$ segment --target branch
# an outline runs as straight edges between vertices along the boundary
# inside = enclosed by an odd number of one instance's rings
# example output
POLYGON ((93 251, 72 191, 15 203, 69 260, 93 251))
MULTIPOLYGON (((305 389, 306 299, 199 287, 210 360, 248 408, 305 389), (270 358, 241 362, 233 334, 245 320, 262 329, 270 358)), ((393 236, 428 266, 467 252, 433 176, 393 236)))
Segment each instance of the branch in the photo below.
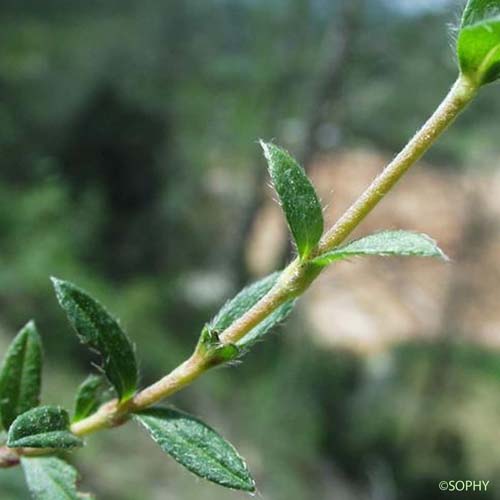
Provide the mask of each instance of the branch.
MULTIPOLYGON (((422 128, 330 230, 326 233, 313 256, 320 255, 339 245, 363 220, 394 186, 397 182, 421 157, 475 96, 477 88, 461 75, 440 106, 422 128)), ((210 357, 196 350, 192 356, 163 378, 135 395, 133 399, 121 405, 115 400, 107 403, 91 416, 72 425, 71 430, 76 436, 83 436, 105 428, 115 427, 126 422, 129 415, 135 411, 148 407, 170 396, 191 383, 211 367, 210 357)), ((321 272, 321 268, 297 259, 286 268, 274 288, 220 335, 221 344, 235 343, 266 318, 281 305, 291 299, 302 295, 321 272)), ((54 450, 39 450, 21 449, 13 460, 12 450, 0 447, 0 467, 15 465, 18 461, 18 454, 31 455, 54 452, 54 450)))

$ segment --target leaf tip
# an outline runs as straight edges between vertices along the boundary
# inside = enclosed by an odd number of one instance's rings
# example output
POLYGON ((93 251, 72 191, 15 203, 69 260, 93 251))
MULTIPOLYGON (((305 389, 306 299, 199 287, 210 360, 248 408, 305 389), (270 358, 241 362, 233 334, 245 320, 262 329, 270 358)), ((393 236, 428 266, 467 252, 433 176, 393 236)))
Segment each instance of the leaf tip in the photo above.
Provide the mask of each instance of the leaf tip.
POLYGON ((35 339, 39 339, 39 335, 35 320, 34 319, 30 319, 21 330, 21 333, 25 333, 24 334, 35 339))
POLYGON ((256 493, 256 483, 252 476, 249 474, 245 483, 241 485, 241 491, 248 492, 246 493, 252 494, 256 493))
POLYGON ((264 154, 264 156, 268 162, 270 162, 273 148, 277 148, 271 142, 267 142, 262 139, 259 139, 259 142, 264 154))
POLYGON ((65 285, 67 282, 59 278, 52 276, 51 275, 50 279, 53 285, 56 289, 61 287, 65 285))
POLYGON ((51 276, 50 279, 54 288, 57 298, 60 299, 64 286, 66 283, 65 281, 60 279, 53 276, 51 276))
POLYGON ((433 248, 432 249, 433 253, 429 253, 430 258, 431 257, 435 257, 442 260, 446 262, 451 262, 451 260, 448 256, 441 248, 436 240, 426 234, 413 233, 417 236, 420 236, 429 242, 433 248))
POLYGON ((57 278, 52 276, 51 279, 57 299, 62 307, 67 298, 67 294, 72 291, 80 290, 74 284, 68 281, 57 278))
POLYGON ((437 253, 436 257, 437 257, 443 260, 444 262, 449 263, 453 260, 439 247, 437 247, 437 253))
POLYGON ((31 330, 36 329, 35 319, 31 319, 26 323, 25 328, 26 328, 31 330))

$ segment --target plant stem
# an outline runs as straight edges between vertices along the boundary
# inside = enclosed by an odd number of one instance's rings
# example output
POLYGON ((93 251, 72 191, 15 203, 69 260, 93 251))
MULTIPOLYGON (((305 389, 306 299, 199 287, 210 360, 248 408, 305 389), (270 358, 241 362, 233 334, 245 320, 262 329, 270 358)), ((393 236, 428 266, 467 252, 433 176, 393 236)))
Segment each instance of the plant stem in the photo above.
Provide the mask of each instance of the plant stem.
MULTIPOLYGON (((475 96, 478 88, 461 75, 436 111, 404 148, 330 230, 326 234, 320 243, 316 255, 323 253, 340 244, 362 221, 384 197, 411 166, 415 164, 475 96)), ((301 295, 317 275, 308 278, 308 268, 295 260, 283 273, 283 277, 272 290, 253 307, 223 332, 220 338, 223 343, 235 343, 282 304, 294 296, 301 295)), ((148 406, 172 394, 204 372, 199 362, 191 358, 173 372, 140 393, 133 400, 139 408, 148 406)))
POLYGON ((415 164, 438 138, 457 117, 460 113, 474 98, 478 90, 477 86, 464 77, 460 75, 448 94, 434 113, 424 125, 407 144, 404 148, 371 184, 365 191, 325 235, 320 243, 317 254, 322 254, 343 242, 386 195, 411 166, 415 164))
POLYGON ((152 405, 160 400, 173 394, 192 382, 208 369, 206 365, 206 359, 195 353, 192 356, 176 368, 166 376, 137 394, 133 400, 133 406, 135 410, 142 409, 152 405))
MULTIPOLYGON (((297 293, 299 281, 302 276, 301 267, 299 261, 293 261, 282 274, 282 278, 278 283, 265 297, 221 334, 220 338, 221 344, 228 344, 235 343, 250 331, 277 308, 297 293)), ((172 372, 157 382, 136 395, 133 401, 134 408, 139 409, 147 407, 171 395, 191 382, 208 369, 207 360, 196 353, 172 372)))
MULTIPOLYGON (((317 256, 330 250, 344 241, 394 186, 397 182, 421 157, 476 95, 477 87, 461 75, 436 111, 404 148, 326 234, 322 239, 314 255, 317 256)), ((101 429, 119 425, 125 422, 130 413, 146 408, 173 394, 188 385, 209 369, 209 360, 195 351, 192 356, 160 380, 136 394, 134 398, 121 406, 116 400, 106 403, 96 413, 72 425, 71 431, 78 436, 88 435, 101 429)), ((284 303, 302 294, 320 273, 321 269, 296 259, 283 271, 280 279, 274 288, 221 334, 220 339, 223 344, 235 343, 284 303)), ((0 467, 13 463, 12 450, 0 446, 0 467)), ((19 454, 34 455, 51 452, 51 450, 40 450, 25 449, 17 451, 19 454)))

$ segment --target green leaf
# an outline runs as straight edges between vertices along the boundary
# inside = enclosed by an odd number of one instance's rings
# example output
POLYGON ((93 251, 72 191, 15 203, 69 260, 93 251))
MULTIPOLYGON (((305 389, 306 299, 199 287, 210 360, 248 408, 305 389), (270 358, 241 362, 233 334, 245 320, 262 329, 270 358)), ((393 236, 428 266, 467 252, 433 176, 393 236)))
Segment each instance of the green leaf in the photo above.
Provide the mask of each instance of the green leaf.
POLYGON ((46 448, 63 449, 75 447, 83 445, 83 441, 69 431, 69 415, 65 410, 59 407, 49 406, 41 406, 30 410, 17 417, 9 429, 7 445, 12 448, 26 447, 37 448, 46 448))
POLYGON ((104 372, 116 391, 121 401, 129 399, 133 396, 137 388, 138 378, 138 369, 133 347, 128 338, 115 319, 107 312, 103 306, 85 292, 71 283, 52 278, 58 300, 61 306, 65 311, 70 322, 83 342, 99 352, 102 357, 104 372))
POLYGON ((151 436, 161 449, 173 457, 179 463, 195 474, 201 477, 225 487, 251 492, 255 490, 255 484, 244 461, 232 446, 211 428, 199 420, 185 413, 176 410, 164 408, 154 408, 137 413, 135 417, 148 431, 151 436))
POLYGON ((457 43, 457 51, 461 72, 479 85, 487 84, 496 80, 500 77, 500 0, 469 0, 463 14, 462 21, 457 43))
POLYGON ((7 431, 11 424, 17 416, 38 405, 40 396, 42 361, 42 351, 41 340, 34 322, 30 321, 18 334, 12 342, 6 353, 0 373, 0 412, 2 425, 7 431))
MULTIPOLYGON (((279 279, 281 272, 276 272, 246 287, 233 298, 224 305, 209 325, 210 330, 221 332, 225 330, 250 309, 262 298, 269 292, 279 279)), ((276 325, 283 321, 291 312, 295 303, 293 299, 278 307, 278 308, 237 342, 236 346, 243 351, 247 350, 251 345, 260 340, 276 325)))
POLYGON ((79 386, 75 399, 75 404, 74 415, 72 421, 77 422, 92 414, 97 410, 101 403, 101 392, 103 388, 103 377, 96 375, 89 375, 85 381, 79 386))
POLYGON ((463 12, 461 27, 466 27, 496 16, 500 15, 500 0, 469 0, 463 12))
POLYGON ((406 231, 384 231, 356 240, 345 245, 334 249, 314 259, 312 262, 318 265, 325 266, 333 262, 351 257, 375 255, 382 256, 407 256, 430 257, 438 257, 447 260, 446 256, 432 239, 425 235, 406 231))
POLYGON ((275 189, 278 195, 301 259, 306 259, 318 243, 323 233, 324 223, 322 209, 317 195, 313 186, 304 171, 289 153, 273 144, 261 141, 261 145, 268 163, 269 171, 275 189))
POLYGON ((77 471, 70 465, 64 461, 56 457, 51 456, 35 457, 30 457, 22 456, 21 462, 29 490, 34 500, 91 500, 93 497, 87 494, 78 493, 76 485, 78 478, 77 471))

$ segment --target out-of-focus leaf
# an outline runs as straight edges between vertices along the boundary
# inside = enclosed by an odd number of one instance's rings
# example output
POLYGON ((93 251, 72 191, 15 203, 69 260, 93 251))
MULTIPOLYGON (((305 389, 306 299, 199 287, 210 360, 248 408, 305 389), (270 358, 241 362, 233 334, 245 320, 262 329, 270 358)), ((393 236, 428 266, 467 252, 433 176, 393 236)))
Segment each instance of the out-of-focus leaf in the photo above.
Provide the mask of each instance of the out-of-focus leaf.
POLYGON ((42 363, 42 351, 41 340, 34 322, 30 321, 17 335, 7 350, 0 373, 0 413, 3 426, 7 431, 17 416, 38 405, 40 396, 42 363))
POLYGON ((314 259, 312 262, 322 266, 326 266, 336 261, 352 257, 373 255, 384 256, 407 256, 430 257, 438 257, 447 260, 447 257, 437 245, 435 241, 423 234, 416 233, 405 231, 384 231, 356 240, 345 245, 336 248, 314 259))
POLYGON ((138 370, 134 350, 130 341, 115 319, 106 311, 104 307, 88 294, 73 284, 68 282, 52 278, 59 303, 66 313, 70 322, 82 341, 99 352, 102 357, 104 372, 116 391, 121 401, 127 400, 133 396, 137 388, 138 378, 138 370))
POLYGON ((479 85, 492 82, 500 78, 500 0, 469 0, 463 14, 461 26, 457 42, 457 50, 461 71, 479 85))
POLYGON ((41 406, 30 410, 17 417, 9 429, 7 445, 12 448, 26 447, 37 448, 47 448, 62 449, 71 448, 83 445, 83 441, 69 431, 69 415, 65 410, 59 407, 49 406, 41 406))
POLYGON ((56 457, 51 456, 35 457, 29 457, 23 456, 21 461, 27 484, 33 499, 36 500, 93 500, 92 496, 88 494, 78 493, 76 484, 78 477, 77 471, 70 465, 66 462, 56 457))
POLYGON ((145 427, 153 439, 160 447, 164 451, 170 455, 179 463, 195 474, 201 477, 225 487, 251 492, 255 490, 255 484, 244 461, 232 446, 211 428, 199 420, 185 413, 176 410, 165 408, 153 408, 136 414, 135 418, 145 427))
POLYGON ((322 209, 318 197, 314 188, 303 169, 288 152, 272 144, 261 141, 261 145, 268 163, 270 175, 275 189, 278 195, 301 259, 307 258, 319 241, 323 233, 324 223, 322 209))
POLYGON ((79 421, 94 413, 97 410, 101 403, 101 391, 103 387, 103 377, 96 375, 89 375, 85 381, 79 386, 75 399, 75 407, 74 411, 73 422, 79 421))

